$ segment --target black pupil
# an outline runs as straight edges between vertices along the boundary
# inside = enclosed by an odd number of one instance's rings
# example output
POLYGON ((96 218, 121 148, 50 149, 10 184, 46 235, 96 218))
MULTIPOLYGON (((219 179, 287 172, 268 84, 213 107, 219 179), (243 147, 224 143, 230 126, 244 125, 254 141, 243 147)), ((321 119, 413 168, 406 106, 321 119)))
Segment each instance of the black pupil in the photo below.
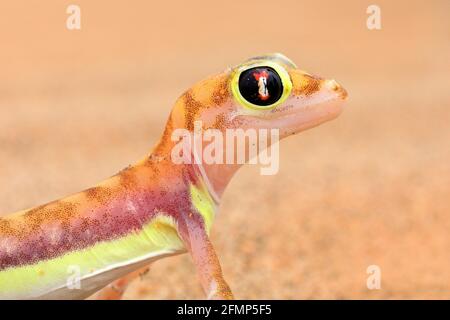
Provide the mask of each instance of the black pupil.
POLYGON ((242 96, 250 103, 260 106, 268 106, 278 101, 282 95, 283 91, 283 87, 281 79, 276 71, 269 67, 256 67, 244 71, 240 74, 239 81, 239 89, 242 96))

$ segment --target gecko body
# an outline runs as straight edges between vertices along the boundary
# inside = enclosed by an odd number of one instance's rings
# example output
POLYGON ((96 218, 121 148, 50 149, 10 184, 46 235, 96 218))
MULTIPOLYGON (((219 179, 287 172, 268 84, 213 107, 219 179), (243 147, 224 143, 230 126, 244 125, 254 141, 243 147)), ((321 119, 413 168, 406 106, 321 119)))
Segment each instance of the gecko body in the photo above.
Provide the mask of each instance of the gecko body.
POLYGON ((101 298, 119 298, 136 271, 163 257, 189 252, 197 269, 201 284, 208 298, 227 299, 234 297, 223 277, 219 261, 208 238, 224 189, 241 164, 222 164, 174 163, 171 154, 177 142, 172 139, 175 129, 194 130, 194 122, 201 120, 205 128, 213 128, 221 132, 231 128, 254 129, 279 129, 281 139, 334 118, 340 113, 348 93, 333 80, 322 79, 300 70, 287 58, 280 54, 270 54, 253 58, 198 83, 184 93, 175 103, 160 141, 145 158, 92 188, 53 202, 13 214, 0 217, 0 299, 75 299, 86 298, 102 288, 101 298))

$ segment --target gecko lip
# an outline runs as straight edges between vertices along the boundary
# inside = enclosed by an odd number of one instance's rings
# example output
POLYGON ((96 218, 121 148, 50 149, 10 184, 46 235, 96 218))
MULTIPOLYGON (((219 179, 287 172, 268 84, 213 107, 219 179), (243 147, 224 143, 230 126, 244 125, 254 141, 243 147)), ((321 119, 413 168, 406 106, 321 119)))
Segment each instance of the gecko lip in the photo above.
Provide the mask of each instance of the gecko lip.
POLYGON ((255 129, 266 128, 277 128, 281 129, 281 137, 297 133, 335 118, 342 112, 343 108, 344 100, 338 96, 334 95, 325 100, 317 100, 312 103, 312 101, 299 105, 295 105, 296 102, 288 103, 282 111, 271 113, 270 116, 263 117, 253 116, 246 116, 246 120, 253 125, 248 126, 255 129))
POLYGON ((344 99, 336 97, 332 97, 332 98, 309 105, 299 106, 292 111, 279 117, 277 121, 281 130, 281 137, 291 135, 316 126, 333 119, 339 116, 343 109, 344 99))
POLYGON ((250 127, 259 128, 281 128, 283 133, 282 136, 284 136, 302 131, 338 117, 343 110, 343 107, 347 98, 347 91, 339 84, 334 80, 323 80, 323 84, 320 90, 310 95, 293 95, 286 100, 281 106, 273 109, 261 112, 246 111, 245 113, 238 113, 235 118, 245 117, 250 127))
POLYGON ((287 118, 306 113, 311 112, 314 110, 323 109, 328 111, 327 114, 332 114, 336 113, 338 115, 342 110, 344 102, 347 98, 347 91, 341 87, 336 90, 336 94, 329 95, 328 97, 323 100, 319 97, 316 99, 307 100, 303 98, 304 101, 298 102, 300 98, 294 98, 290 101, 288 100, 285 106, 281 108, 272 110, 270 114, 268 115, 267 119, 278 119, 287 118))
POLYGON ((337 116, 342 112, 342 108, 344 100, 342 99, 331 98, 326 100, 309 105, 302 106, 293 108, 288 112, 279 116, 279 119, 291 118, 295 118, 295 116, 301 116, 307 113, 316 117, 321 118, 323 117, 328 118, 328 117, 333 118, 337 116))

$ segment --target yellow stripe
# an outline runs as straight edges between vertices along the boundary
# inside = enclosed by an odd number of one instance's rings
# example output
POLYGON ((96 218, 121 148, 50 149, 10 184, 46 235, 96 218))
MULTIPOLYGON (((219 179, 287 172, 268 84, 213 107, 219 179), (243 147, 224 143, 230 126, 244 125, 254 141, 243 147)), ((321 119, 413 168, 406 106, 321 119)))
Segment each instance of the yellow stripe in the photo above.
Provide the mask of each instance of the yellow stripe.
POLYGON ((214 202, 207 190, 203 184, 203 188, 198 188, 194 185, 190 186, 191 199, 194 206, 201 215, 203 217, 207 232, 209 236, 209 234, 212 224, 214 220, 215 214, 214 202))
POLYGON ((22 298, 37 297, 60 287, 66 286, 69 280, 73 275, 74 270, 79 271, 79 276, 82 278, 118 263, 138 258, 153 252, 182 250, 184 246, 177 233, 175 221, 170 217, 160 214, 140 231, 112 241, 98 243, 92 247, 77 251, 71 252, 59 257, 34 264, 15 268, 10 268, 0 271, 0 298, 22 298))

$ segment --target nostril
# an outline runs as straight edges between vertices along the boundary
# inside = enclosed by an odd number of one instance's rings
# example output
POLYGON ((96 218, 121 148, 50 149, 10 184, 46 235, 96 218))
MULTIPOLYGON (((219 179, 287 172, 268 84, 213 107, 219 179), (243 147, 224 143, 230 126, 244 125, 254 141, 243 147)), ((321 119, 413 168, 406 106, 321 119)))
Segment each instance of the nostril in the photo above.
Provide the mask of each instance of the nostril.
POLYGON ((329 90, 338 91, 340 87, 340 86, 334 79, 330 80, 326 80, 326 84, 327 88, 331 89, 329 90))
POLYGON ((327 88, 328 88, 333 91, 337 92, 342 99, 346 99, 348 94, 347 95, 347 91, 338 83, 333 79, 331 80, 327 80, 326 83, 327 88))

